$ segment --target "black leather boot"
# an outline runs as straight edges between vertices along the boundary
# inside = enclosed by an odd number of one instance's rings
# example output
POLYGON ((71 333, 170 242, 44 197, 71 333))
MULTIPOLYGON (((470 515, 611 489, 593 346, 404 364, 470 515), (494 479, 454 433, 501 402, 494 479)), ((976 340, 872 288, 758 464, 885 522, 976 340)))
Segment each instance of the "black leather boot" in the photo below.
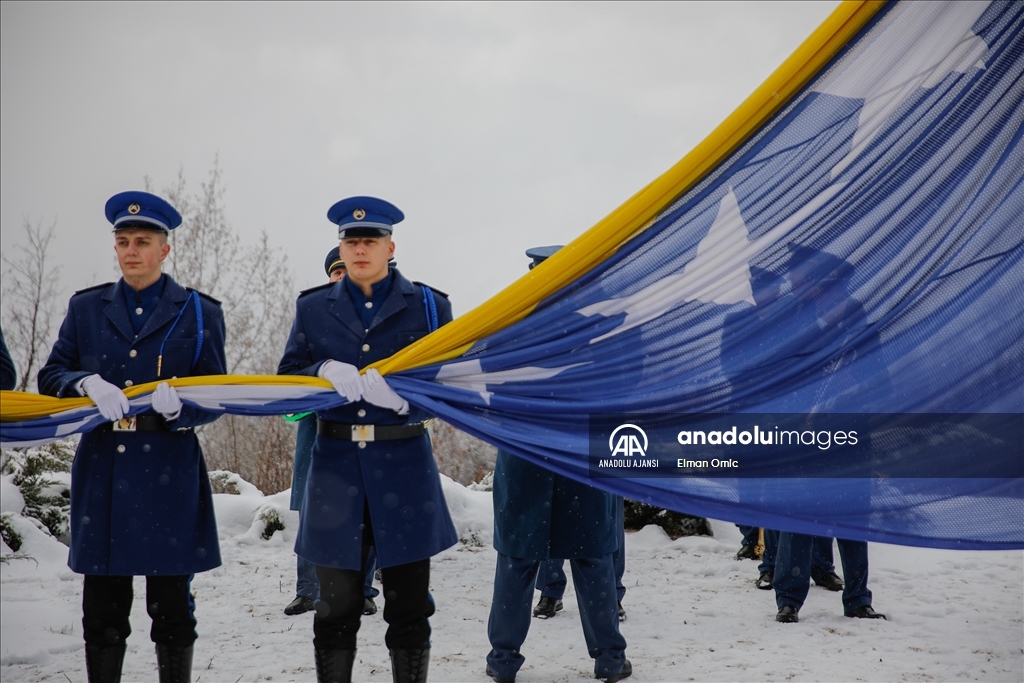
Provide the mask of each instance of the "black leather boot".
POLYGON ((315 649, 315 664, 318 683, 352 683, 352 672, 356 650, 335 650, 315 649))
POLYGON ((105 647, 94 645, 86 644, 86 654, 87 676, 89 683, 120 683, 124 656, 126 648, 126 644, 122 643, 118 645, 105 647))
POLYGON ((393 679, 394 683, 426 683, 430 654, 430 649, 415 650, 409 649, 390 650, 393 679))
POLYGON ((175 647, 164 644, 157 644, 156 648, 159 676, 159 683, 190 683, 194 646, 190 645, 186 647, 175 647))

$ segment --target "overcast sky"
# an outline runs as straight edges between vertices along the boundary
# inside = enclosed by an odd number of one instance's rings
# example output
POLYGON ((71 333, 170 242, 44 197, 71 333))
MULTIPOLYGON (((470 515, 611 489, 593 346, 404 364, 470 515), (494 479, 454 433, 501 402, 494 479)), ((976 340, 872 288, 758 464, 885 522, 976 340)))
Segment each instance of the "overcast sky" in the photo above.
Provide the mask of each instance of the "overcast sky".
POLYGON ((2 3, 0 241, 5 255, 21 240, 24 220, 56 221, 62 294, 118 277, 103 203, 119 190, 140 189, 147 174, 158 191, 170 185, 181 168, 195 190, 218 158, 223 171, 228 220, 245 241, 267 229, 274 244, 286 250, 299 289, 323 283, 322 260, 337 238, 325 212, 337 199, 361 193, 382 197, 398 205, 408 217, 396 230, 396 258, 403 273, 450 293, 456 316, 478 305, 526 271, 526 247, 569 242, 685 155, 766 78, 834 8, 837 3, 378 3, 127 3, 2 3))

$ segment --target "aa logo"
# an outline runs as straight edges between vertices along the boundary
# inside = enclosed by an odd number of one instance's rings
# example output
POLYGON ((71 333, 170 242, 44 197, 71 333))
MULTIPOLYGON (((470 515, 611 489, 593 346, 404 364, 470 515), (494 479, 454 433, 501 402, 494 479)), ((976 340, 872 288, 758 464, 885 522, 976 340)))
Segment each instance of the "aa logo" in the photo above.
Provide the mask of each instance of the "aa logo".
POLYGON ((647 436, 643 429, 635 425, 626 423, 619 426, 612 432, 609 438, 609 448, 613 457, 617 455, 630 457, 634 456, 645 457, 648 444, 647 436))

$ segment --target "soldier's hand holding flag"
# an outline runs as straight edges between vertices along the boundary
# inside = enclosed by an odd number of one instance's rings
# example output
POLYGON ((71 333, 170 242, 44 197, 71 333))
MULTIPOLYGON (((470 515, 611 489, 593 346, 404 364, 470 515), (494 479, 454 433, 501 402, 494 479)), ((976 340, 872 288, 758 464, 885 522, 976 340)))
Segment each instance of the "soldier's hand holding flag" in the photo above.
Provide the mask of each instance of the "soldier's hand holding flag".
POLYGON ((106 419, 112 421, 121 419, 129 410, 130 406, 127 398, 119 388, 103 379, 97 373, 84 378, 80 385, 80 391, 93 400, 101 414, 106 419))
POLYGON ((369 368, 361 379, 363 399, 377 406, 393 410, 401 416, 409 413, 409 403, 394 391, 375 368, 369 368))
POLYGON ((152 396, 152 406, 155 411, 158 412, 168 421, 177 419, 180 415, 182 407, 182 403, 175 389, 166 382, 162 382, 158 384, 152 396))
POLYGON ((327 360, 321 366, 317 375, 330 382, 334 387, 338 394, 345 398, 349 402, 358 401, 361 397, 361 383, 358 369, 353 365, 333 360, 327 360))

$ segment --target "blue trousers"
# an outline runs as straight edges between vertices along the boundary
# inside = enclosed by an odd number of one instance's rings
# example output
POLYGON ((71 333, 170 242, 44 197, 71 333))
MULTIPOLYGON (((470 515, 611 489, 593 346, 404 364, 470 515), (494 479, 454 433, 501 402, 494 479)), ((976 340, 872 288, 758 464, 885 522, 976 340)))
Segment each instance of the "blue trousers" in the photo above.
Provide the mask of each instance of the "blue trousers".
MULTIPOLYGON (((536 589, 541 591, 541 597, 545 597, 562 600, 567 583, 567 578, 563 569, 565 560, 559 559, 542 561, 537 576, 536 589)), ((624 528, 620 528, 619 535, 619 548, 612 554, 616 583, 617 602, 622 603, 626 590, 622 582, 625 568, 624 535, 624 528)))
MULTIPOLYGON (((835 570, 832 546, 834 541, 832 537, 813 536, 810 576, 815 582, 835 570)), ((767 571, 771 572, 775 571, 776 558, 780 532, 776 530, 764 529, 764 536, 765 545, 758 571, 763 572, 767 571)), ((754 528, 755 533, 758 528, 754 528)))
POLYGON ((758 531, 759 527, 736 524, 737 527, 743 535, 743 538, 741 542, 741 546, 753 545, 757 544, 759 535, 758 531))
MULTIPOLYGON (((315 601, 319 599, 320 595, 319 584, 316 572, 316 565, 297 556, 297 572, 296 595, 309 598, 315 601)), ((364 597, 375 598, 379 595, 379 590, 373 586, 373 579, 377 564, 375 546, 370 549, 365 568, 364 597)))
MULTIPOLYGON (((499 678, 513 678, 526 660, 519 651, 526 638, 532 620, 531 611, 534 586, 541 561, 516 558, 498 553, 492 602, 488 625, 488 636, 492 647, 486 661, 499 678)), ((585 639, 590 656, 595 659, 595 677, 606 677, 619 673, 625 660, 626 641, 619 631, 612 553, 598 558, 579 558, 569 560, 573 576, 585 639)))
MULTIPOLYGON (((805 601, 810 586, 813 548, 817 537, 780 531, 773 583, 778 608, 789 605, 799 610, 805 601)), ((837 539, 843 570, 845 582, 842 598, 845 612, 850 612, 863 605, 871 605, 872 592, 867 588, 868 572, 868 547, 866 542, 837 539)))

